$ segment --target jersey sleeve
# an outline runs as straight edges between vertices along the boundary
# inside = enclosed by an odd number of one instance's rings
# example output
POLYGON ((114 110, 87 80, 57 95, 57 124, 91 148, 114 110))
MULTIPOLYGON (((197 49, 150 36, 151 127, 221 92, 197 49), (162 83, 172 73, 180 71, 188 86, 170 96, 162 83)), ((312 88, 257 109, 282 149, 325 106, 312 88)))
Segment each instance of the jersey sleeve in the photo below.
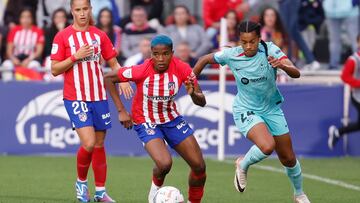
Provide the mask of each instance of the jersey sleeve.
POLYGON ((226 63, 227 65, 227 62, 229 57, 228 53, 229 51, 228 47, 227 49, 224 49, 220 51, 214 53, 214 58, 215 62, 222 65, 223 67, 226 63))
POLYGON ((112 58, 117 56, 117 53, 111 41, 105 33, 102 33, 101 36, 101 52, 103 58, 107 61, 112 58))
POLYGON ((354 58, 353 60, 352 57, 349 57, 346 61, 344 65, 344 67, 341 74, 341 78, 344 82, 348 84, 353 88, 359 88, 360 86, 360 80, 354 77, 354 74, 355 68, 357 65, 354 58))
POLYGON ((144 70, 143 65, 138 65, 134 66, 121 68, 119 69, 117 75, 120 81, 120 82, 124 82, 133 81, 135 82, 141 79, 145 74, 144 75, 144 70))
POLYGON ((62 61, 66 59, 65 56, 65 47, 63 38, 61 32, 59 32, 54 38, 51 51, 51 60, 53 60, 62 61))
POLYGON ((16 32, 18 29, 17 30, 15 26, 13 29, 11 29, 7 37, 7 42, 9 43, 13 43, 14 41, 14 39, 16 32))
POLYGON ((268 55, 271 56, 272 56, 280 60, 283 59, 287 58, 287 57, 283 52, 278 46, 271 42, 265 42, 267 43, 268 51, 268 55))
POLYGON ((37 32, 38 36, 37 40, 37 44, 44 44, 45 42, 45 38, 44 33, 42 29, 38 28, 36 32, 37 32))

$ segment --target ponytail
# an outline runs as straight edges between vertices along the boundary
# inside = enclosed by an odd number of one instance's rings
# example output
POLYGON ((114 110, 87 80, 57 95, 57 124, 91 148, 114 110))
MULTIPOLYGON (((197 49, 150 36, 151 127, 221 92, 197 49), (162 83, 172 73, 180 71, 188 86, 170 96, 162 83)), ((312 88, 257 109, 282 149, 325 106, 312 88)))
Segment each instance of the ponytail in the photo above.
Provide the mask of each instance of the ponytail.
POLYGON ((268 58, 268 48, 266 43, 264 42, 266 41, 260 40, 261 45, 264 47, 265 51, 266 58, 267 56, 268 58))

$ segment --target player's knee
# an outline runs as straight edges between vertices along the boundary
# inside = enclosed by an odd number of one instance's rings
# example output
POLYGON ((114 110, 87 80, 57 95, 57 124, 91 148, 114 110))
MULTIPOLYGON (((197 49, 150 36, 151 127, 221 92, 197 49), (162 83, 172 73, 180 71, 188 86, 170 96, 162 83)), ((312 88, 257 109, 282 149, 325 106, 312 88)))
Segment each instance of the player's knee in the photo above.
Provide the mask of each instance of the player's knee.
POLYGON ((170 161, 165 161, 157 164, 157 168, 162 175, 165 175, 169 173, 171 169, 172 165, 172 162, 170 161))
POLYGON ((287 167, 291 167, 295 166, 296 162, 296 158, 295 155, 287 154, 289 155, 286 155, 280 158, 280 160, 282 164, 283 165, 287 167))
POLYGON ((191 168, 192 172, 197 175, 205 174, 206 172, 206 166, 205 162, 200 162, 200 163, 195 165, 192 167, 191 168))
POLYGON ((89 140, 90 141, 86 141, 82 143, 82 145, 88 152, 92 152, 95 146, 95 141, 89 140))
POLYGON ((275 142, 270 142, 264 145, 259 147, 262 152, 267 155, 273 154, 271 153, 274 151, 275 147, 275 142))
POLYGON ((104 145, 104 139, 98 139, 100 140, 96 140, 95 145, 95 147, 103 147, 104 145))

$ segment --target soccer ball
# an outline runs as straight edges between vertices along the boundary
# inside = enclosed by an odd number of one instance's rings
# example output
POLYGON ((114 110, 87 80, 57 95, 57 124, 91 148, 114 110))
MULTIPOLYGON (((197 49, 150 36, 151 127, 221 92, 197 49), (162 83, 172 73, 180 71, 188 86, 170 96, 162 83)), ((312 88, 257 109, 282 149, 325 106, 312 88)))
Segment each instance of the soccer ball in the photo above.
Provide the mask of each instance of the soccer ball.
POLYGON ((170 186, 165 186, 163 187, 162 187, 157 191, 153 200, 153 203, 183 203, 184 201, 183 195, 181 193, 177 188, 170 186))

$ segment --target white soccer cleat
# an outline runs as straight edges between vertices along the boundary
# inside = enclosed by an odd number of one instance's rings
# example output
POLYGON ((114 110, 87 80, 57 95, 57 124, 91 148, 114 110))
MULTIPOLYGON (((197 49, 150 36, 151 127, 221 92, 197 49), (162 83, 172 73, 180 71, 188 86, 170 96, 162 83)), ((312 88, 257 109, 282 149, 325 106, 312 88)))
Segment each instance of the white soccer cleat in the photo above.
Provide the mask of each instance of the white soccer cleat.
POLYGON ((247 182, 247 171, 244 170, 240 168, 240 164, 243 158, 244 157, 239 157, 235 162, 236 168, 235 172, 234 183, 235 189, 239 192, 244 192, 247 182))
POLYGON ((304 194, 298 196, 294 196, 294 202, 297 203, 310 203, 310 201, 306 195, 304 194))
POLYGON ((333 150, 334 146, 338 141, 340 136, 339 133, 339 132, 336 126, 333 125, 329 127, 328 132, 329 136, 328 134, 328 146, 330 150, 333 150))
POLYGON ((152 182, 150 190, 148 196, 148 202, 150 203, 154 203, 154 199, 156 194, 160 187, 157 186, 152 182))

